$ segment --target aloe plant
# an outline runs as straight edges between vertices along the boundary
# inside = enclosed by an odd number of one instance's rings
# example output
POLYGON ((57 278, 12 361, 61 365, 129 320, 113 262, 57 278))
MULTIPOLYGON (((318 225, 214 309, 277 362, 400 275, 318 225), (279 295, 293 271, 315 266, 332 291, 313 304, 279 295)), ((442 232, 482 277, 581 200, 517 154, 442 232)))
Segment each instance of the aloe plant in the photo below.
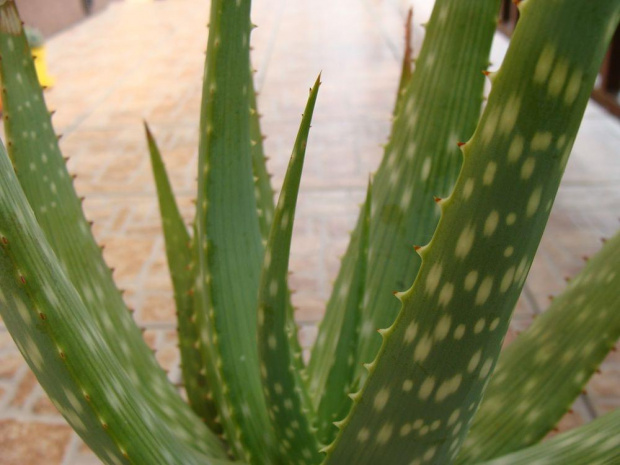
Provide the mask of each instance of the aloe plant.
POLYGON ((543 315, 500 356, 500 348, 546 222, 606 46, 620 19, 620 0, 529 0, 518 3, 522 16, 501 69, 490 75, 492 91, 481 115, 482 88, 499 0, 437 0, 414 71, 406 51, 390 140, 380 167, 372 180, 308 364, 302 360, 286 277, 297 195, 320 79, 312 87, 276 207, 266 167, 249 57, 250 0, 213 0, 201 108, 196 214, 191 231, 183 224, 153 133, 146 131, 157 189, 177 313, 183 378, 189 402, 184 402, 158 366, 124 304, 88 226, 59 149, 14 1, 0 0, 0 71, 7 150, 0 147, 0 312, 19 349, 60 413, 100 458, 108 464, 426 464, 615 463, 619 458, 620 415, 616 412, 537 445, 564 414, 620 335, 619 293, 620 234, 611 239, 543 315))

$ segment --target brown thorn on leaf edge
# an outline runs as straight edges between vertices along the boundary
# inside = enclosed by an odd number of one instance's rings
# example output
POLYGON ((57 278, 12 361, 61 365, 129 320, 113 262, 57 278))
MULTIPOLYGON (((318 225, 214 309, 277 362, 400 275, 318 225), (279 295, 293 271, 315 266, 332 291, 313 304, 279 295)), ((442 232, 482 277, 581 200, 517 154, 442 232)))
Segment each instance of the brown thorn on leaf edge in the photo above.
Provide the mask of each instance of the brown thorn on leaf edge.
POLYGON ((408 11, 405 26, 405 45, 404 60, 411 62, 413 57, 413 49, 412 45, 413 31, 413 6, 411 6, 408 11))

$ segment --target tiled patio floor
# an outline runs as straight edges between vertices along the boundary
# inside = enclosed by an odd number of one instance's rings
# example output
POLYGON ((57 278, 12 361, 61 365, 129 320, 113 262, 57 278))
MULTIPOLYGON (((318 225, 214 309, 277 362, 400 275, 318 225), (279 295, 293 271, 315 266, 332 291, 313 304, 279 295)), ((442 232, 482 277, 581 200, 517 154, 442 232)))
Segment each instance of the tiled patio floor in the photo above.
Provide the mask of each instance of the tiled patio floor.
MULTIPOLYGON (((148 119, 161 145, 175 189, 188 219, 192 216, 199 104, 208 7, 206 0, 169 0, 150 2, 118 2, 99 15, 49 40, 49 66, 58 84, 47 93, 48 104, 57 110, 54 127, 64 135, 61 144, 66 156, 71 156, 70 169, 78 175, 76 187, 85 198, 86 215, 95 222, 95 234, 106 247, 105 255, 128 299, 159 359, 174 381, 180 380, 172 299, 154 190, 142 131, 142 118, 148 119)), ((382 153, 380 146, 386 139, 399 70, 405 2, 400 0, 323 0, 307 1, 266 0, 255 2, 254 20, 260 27, 253 33, 254 55, 266 143, 275 185, 280 186, 308 89, 321 69, 324 81, 315 116, 301 192, 291 265, 304 347, 310 345, 342 253, 364 192, 368 173, 376 168, 382 153)), ((574 275, 582 266, 581 256, 596 253, 602 237, 609 237, 620 225, 620 124, 592 103, 588 110, 540 249, 512 323, 511 337, 547 306, 548 295, 562 291, 565 276, 574 275)), ((46 398, 0 322, 0 464, 84 465, 97 463, 46 398)), ((569 427, 620 406, 620 354, 611 354, 561 427, 569 427)), ((429 9, 426 1, 415 0, 422 17, 429 9)), ((506 42, 499 38, 494 54, 500 57, 506 42)))

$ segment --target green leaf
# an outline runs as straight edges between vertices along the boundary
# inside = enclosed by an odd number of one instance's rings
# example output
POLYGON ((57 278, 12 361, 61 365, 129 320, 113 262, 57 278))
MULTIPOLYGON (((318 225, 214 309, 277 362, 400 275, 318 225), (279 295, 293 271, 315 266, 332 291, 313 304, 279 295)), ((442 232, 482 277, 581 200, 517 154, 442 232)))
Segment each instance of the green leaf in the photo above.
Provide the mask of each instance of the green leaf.
POLYGON ((260 116, 257 105, 256 94, 252 73, 249 74, 250 130, 250 136, 252 167, 254 178, 254 184, 260 229, 263 240, 267 242, 274 214, 274 194, 267 169, 263 143, 264 138, 260 126, 260 116))
MULTIPOLYGON (((110 344, 101 334, 99 327, 66 275, 39 226, 12 169, 4 148, 0 143, 0 273, 0 313, 15 342, 51 399, 72 427, 104 462, 110 464, 148 463, 183 464, 214 464, 219 462, 198 453, 192 445, 193 438, 183 429, 183 425, 169 421, 143 392, 143 380, 133 369, 122 366, 110 344)), ((155 391, 164 389, 168 380, 161 379, 151 388, 155 391)), ((128 351, 126 342, 121 340, 116 344, 128 351)))
POLYGON ((300 380, 296 377, 293 356, 289 347, 286 328, 289 317, 287 310, 289 295, 287 283, 289 256, 296 204, 310 126, 320 84, 320 75, 311 91, 303 116, 279 199, 267 246, 260 283, 258 302, 258 338, 260 363, 265 395, 271 420, 279 440, 283 463, 315 464, 321 460, 318 443, 309 421, 312 415, 306 415, 303 397, 300 392, 300 380))
POLYGON ((616 410, 592 421, 588 424, 558 435, 548 441, 487 462, 480 465, 541 465, 545 464, 580 465, 612 465, 620 462, 620 410, 616 410))
MULTIPOLYGON (((462 159, 456 143, 471 136, 480 113, 484 81, 480 71, 486 67, 499 5, 499 0, 468 2, 456 0, 438 0, 427 30, 427 35, 405 94, 401 110, 395 119, 391 136, 382 163, 373 179, 373 199, 367 274, 358 352, 355 359, 356 378, 365 379, 366 375, 361 363, 372 361, 381 344, 377 329, 389 326, 397 316, 399 303, 392 294, 407 288, 414 279, 420 266, 420 260, 413 250, 413 246, 428 243, 439 220, 439 210, 432 200, 433 196, 444 197, 449 194, 460 168, 462 159)), ((330 298, 308 369, 310 388, 316 402, 324 392, 328 368, 332 365, 348 292, 356 270, 359 230, 355 229, 330 298)))
POLYGON ((249 40, 250 32, 250 1, 213 0, 211 4, 210 28, 204 77, 200 129, 195 248, 197 263, 195 291, 198 305, 196 323, 199 327, 206 372, 226 438, 235 456, 254 464, 265 465, 272 463, 276 454, 276 442, 263 395, 258 361, 256 308, 263 249, 254 190, 250 136, 249 100, 250 84, 249 40))
POLYGON ((353 375, 355 370, 354 359, 358 341, 362 301, 365 285, 369 237, 368 236, 371 213, 372 187, 369 179, 366 198, 363 208, 363 216, 359 217, 362 222, 360 229, 361 238, 357 242, 360 249, 358 253, 359 258, 352 283, 347 293, 346 306, 343 316, 344 320, 342 324, 332 365, 329 369, 324 392, 320 399, 317 414, 319 437, 322 443, 329 444, 334 438, 338 430, 333 422, 345 417, 351 404, 348 397, 343 396, 355 389, 359 380, 354 380, 353 375))
POLYGON ((503 455, 538 442, 551 430, 568 410, 596 369, 620 337, 620 299, 620 274, 616 272, 620 257, 620 234, 616 234, 588 263, 584 269, 553 302, 548 310, 537 318, 502 354, 459 458, 459 463, 475 463, 503 455))
POLYGON ((199 333, 193 322, 196 318, 195 304, 193 296, 194 273, 191 239, 176 202, 158 146, 146 122, 145 129, 161 214, 168 265, 173 286, 177 318, 177 328, 181 358, 181 365, 184 384, 190 405, 196 414, 216 433, 221 433, 221 426, 215 420, 217 413, 203 369, 205 365, 202 358, 202 353, 197 347, 201 343, 199 333))
POLYGON ((60 263, 62 269, 80 295, 82 302, 121 365, 131 374, 142 381, 139 394, 152 401, 152 406, 165 421, 178 426, 197 450, 223 456, 223 451, 219 440, 200 421, 183 401, 158 364, 142 336, 113 281, 111 272, 103 260, 100 248, 93 237, 72 184, 72 179, 65 166, 37 78, 29 49, 14 2, 9 0, 0 4, 0 73, 5 127, 8 150, 20 183, 42 229, 60 263))
MULTIPOLYGON (((251 87, 250 92, 250 129, 252 165, 254 177, 255 194, 258 210, 259 222, 263 244, 267 241, 274 215, 274 195, 266 165, 266 159, 263 146, 263 137, 260 127, 260 120, 252 76, 250 76, 251 87)), ((287 330, 290 348, 293 354, 293 361, 296 367, 296 371, 301 380, 301 374, 305 368, 302 356, 302 349, 298 337, 298 329, 294 317, 294 308, 289 298, 288 309, 287 330)), ((304 382, 300 383, 304 397, 309 400, 309 394, 304 382)))
POLYGON ((370 373, 326 459, 326 464, 353 463, 361 465, 381 462, 395 464, 428 461, 450 463, 458 453, 498 357, 512 311, 520 293, 541 236, 605 49, 620 16, 620 1, 593 3, 587 0, 527 0, 504 62, 495 77, 488 103, 473 138, 463 147, 464 163, 452 195, 439 203, 443 214, 431 243, 419 251, 424 261, 412 288, 399 296, 404 304, 394 325, 382 332, 384 342, 376 359, 368 367, 370 373))

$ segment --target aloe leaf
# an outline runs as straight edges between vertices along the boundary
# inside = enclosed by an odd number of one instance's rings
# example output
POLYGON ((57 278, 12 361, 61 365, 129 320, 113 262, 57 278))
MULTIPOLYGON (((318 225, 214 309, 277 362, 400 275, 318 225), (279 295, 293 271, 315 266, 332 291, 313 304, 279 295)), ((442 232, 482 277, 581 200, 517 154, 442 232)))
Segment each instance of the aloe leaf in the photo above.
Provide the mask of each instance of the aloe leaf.
POLYGON ((258 215, 261 234, 263 241, 267 241, 274 214, 274 194, 270 180, 270 176, 267 169, 263 141, 264 137, 261 130, 260 123, 260 114, 258 110, 256 95, 252 73, 249 74, 250 130, 250 136, 252 167, 254 178, 255 196, 258 209, 258 215))
POLYGON ((598 366, 620 337, 620 292, 620 274, 616 271, 620 258, 620 234, 616 234, 589 262, 584 269, 553 302, 548 310, 536 319, 527 331, 523 332, 502 354, 459 458, 459 463, 475 463, 497 457, 536 443, 548 433, 568 410, 598 366))
POLYGON ((193 323, 196 319, 193 292, 194 277, 191 239, 176 202, 158 146, 146 122, 145 129, 152 168, 156 186, 165 242, 167 260, 174 291, 175 304, 177 315, 177 327, 183 380, 190 405, 196 414, 215 432, 221 432, 221 427, 215 420, 217 414, 207 382, 201 352, 197 347, 201 343, 199 332, 193 323))
POLYGON ((328 445, 334 438, 338 430, 333 423, 345 416, 350 405, 350 400, 342 395, 354 391, 357 382, 353 378, 354 368, 354 356, 357 346, 362 300, 365 286, 366 268, 367 264, 369 223, 371 214, 372 188, 369 180, 366 198, 363 207, 364 214, 360 219, 362 223, 360 231, 361 236, 358 244, 360 249, 358 255, 360 259, 347 297, 343 323, 336 348, 336 356, 331 367, 326 381, 326 388, 320 400, 317 412, 317 425, 321 442, 328 445))
MULTIPOLYGON (((17 181, 3 146, 0 146, 0 215, 1 233, 0 268, 2 272, 0 283, 1 315, 17 345, 54 403, 70 424, 103 461, 110 464, 133 463, 202 464, 217 463, 188 446, 192 439, 176 424, 166 421, 138 388, 143 382, 121 364, 109 344, 100 334, 99 327, 75 290, 38 225, 26 198, 17 181)), ((168 381, 164 380, 152 387, 156 390, 162 389, 168 381)), ((119 345, 127 347, 122 340, 119 345)))
POLYGON ((228 443, 236 456, 259 465, 271 463, 276 455, 276 443, 262 390, 258 359, 256 307, 263 248, 254 193, 250 136, 249 100, 250 84, 249 38, 250 30, 250 0, 231 1, 217 0, 211 3, 210 27, 204 76, 200 129, 195 249, 197 256, 197 278, 195 289, 198 305, 197 322, 203 343, 200 349, 205 353, 206 373, 228 443))
MULTIPOLYGON (((258 210, 259 223, 263 243, 267 242, 274 214, 274 195, 266 165, 267 158, 264 153, 263 137, 260 127, 260 115, 258 111, 253 79, 250 74, 251 87, 250 92, 250 129, 252 166, 254 177, 255 194, 258 210)), ((300 378, 302 372, 305 367, 302 356, 302 349, 298 337, 298 329, 294 317, 294 308, 289 300, 288 307, 287 332, 289 336, 290 349, 293 353, 293 360, 300 378)), ((309 400, 309 395, 304 383, 300 383, 304 390, 304 396, 309 400)))
POLYGON ((588 424, 558 435, 548 441, 484 463, 480 465, 517 465, 548 464, 577 465, 612 465, 620 462, 620 410, 616 410, 592 421, 588 424))
MULTIPOLYGON (((358 220, 361 224, 354 229, 361 232, 361 241, 356 237, 351 241, 360 248, 357 252, 358 259, 344 303, 345 307, 342 313, 343 321, 339 326, 340 332, 336 338, 337 344, 332 364, 324 370, 326 374, 325 387, 322 392, 318 392, 316 397, 317 407, 318 434, 321 442, 327 444, 333 440, 337 432, 334 422, 346 416, 351 401, 345 395, 355 390, 360 380, 354 379, 355 367, 355 355, 357 348, 361 320, 360 316, 367 269, 368 241, 368 232, 370 219, 371 199, 371 185, 369 181, 366 198, 363 208, 363 213, 358 220)), ((405 26, 405 48, 402 61, 401 74, 394 111, 394 115, 398 114, 403 101, 407 86, 411 78, 413 49, 411 45, 413 29, 413 12, 412 7, 408 13, 405 26)))
POLYGON ((458 453, 498 357, 509 320, 537 248, 604 52, 620 16, 620 1, 593 3, 587 0, 529 0, 521 6, 521 17, 502 67, 495 76, 489 100, 474 136, 463 148, 464 163, 452 195, 439 203, 443 214, 431 243, 419 251, 423 261, 413 287, 399 296, 403 305, 394 325, 381 332, 384 340, 376 359, 368 365, 369 376, 361 391, 355 395, 354 405, 334 443, 328 449, 326 464, 412 463, 416 462, 450 463, 458 453))
POLYGON ((431 239, 441 213, 431 201, 433 197, 445 197, 450 193, 460 169, 462 160, 457 143, 472 134, 479 117, 483 91, 484 79, 479 70, 486 68, 499 5, 499 1, 463 2, 451 0, 436 3, 427 30, 425 42, 420 53, 402 111, 394 125, 392 137, 386 148, 386 155, 375 177, 375 193, 370 233, 369 264, 358 357, 358 372, 365 376, 361 364, 374 358, 382 342, 376 330, 391 325, 398 314, 399 302, 390 295, 395 291, 404 290, 415 278, 421 262, 411 246, 425 244, 431 239))
POLYGON ((287 320, 288 288, 287 283, 289 254, 297 199, 310 126, 320 84, 320 75, 311 90, 291 156, 276 210, 266 250, 258 297, 258 338, 260 362, 265 394, 271 419, 280 444, 283 459, 296 463, 318 463, 321 459, 318 443, 307 416, 304 412, 303 398, 300 394, 298 380, 295 375, 295 366, 289 346, 286 328, 287 320))
POLYGON ((80 295, 86 310, 93 318, 116 357, 134 379, 141 381, 140 391, 167 422, 178 425, 190 442, 199 450, 217 455, 223 454, 219 439, 210 433, 183 401, 158 364, 142 336, 113 281, 111 272, 103 260, 100 248, 93 237, 72 184, 72 179, 65 166, 37 78, 30 52, 14 2, 9 0, 0 4, 0 73, 5 127, 8 150, 20 183, 42 229, 64 271, 80 295))
MULTIPOLYGON (((439 210, 432 201, 433 196, 445 197, 449 194, 463 160, 456 143, 472 134, 479 116, 483 92, 484 78, 480 71, 487 66, 499 0, 464 2, 456 0, 437 0, 427 31, 427 35, 405 94, 401 111, 395 118, 391 137, 380 167, 373 179, 373 198, 366 286, 357 354, 355 358, 355 378, 365 379, 366 373, 362 368, 362 363, 371 361, 379 350, 380 338, 376 330, 390 325, 398 314, 399 302, 391 294, 405 289, 414 280, 420 265, 420 258, 414 253, 413 246, 428 243, 439 220, 439 210)), ((308 368, 310 387, 316 405, 324 391, 329 369, 333 364, 338 339, 344 319, 344 310, 349 289, 353 280, 358 260, 360 220, 352 236, 332 292, 308 368)))

